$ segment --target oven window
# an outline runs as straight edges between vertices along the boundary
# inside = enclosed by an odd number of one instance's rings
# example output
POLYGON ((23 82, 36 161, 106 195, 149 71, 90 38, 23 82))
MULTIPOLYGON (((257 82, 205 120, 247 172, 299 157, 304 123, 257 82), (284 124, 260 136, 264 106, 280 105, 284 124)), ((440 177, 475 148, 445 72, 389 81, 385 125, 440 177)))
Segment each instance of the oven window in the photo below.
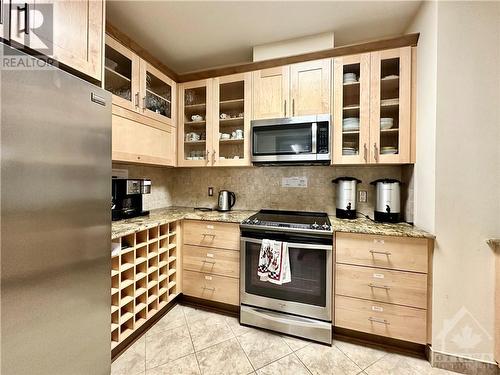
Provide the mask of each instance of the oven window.
POLYGON ((311 123, 291 126, 282 125, 257 127, 253 128, 253 155, 289 155, 305 153, 312 153, 312 130, 311 123))
POLYGON ((264 297, 289 301, 318 306, 326 307, 326 283, 327 261, 327 251, 323 250, 305 249, 298 247, 289 247, 289 251, 291 272, 291 282, 280 285, 261 281, 257 273, 260 250, 260 244, 257 243, 245 242, 245 292, 264 297))

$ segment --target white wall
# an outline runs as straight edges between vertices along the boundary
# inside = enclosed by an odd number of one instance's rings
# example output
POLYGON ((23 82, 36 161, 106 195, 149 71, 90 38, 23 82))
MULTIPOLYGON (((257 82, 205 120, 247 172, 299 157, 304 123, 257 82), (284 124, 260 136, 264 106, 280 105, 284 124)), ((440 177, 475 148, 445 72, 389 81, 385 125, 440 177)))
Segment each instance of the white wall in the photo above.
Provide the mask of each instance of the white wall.
POLYGON ((419 76, 417 120, 418 144, 415 183, 415 221, 419 226, 433 230, 437 237, 433 271, 433 350, 493 362, 494 304, 494 263, 493 252, 486 244, 486 238, 500 236, 500 2, 440 2, 424 4, 411 28, 422 33, 418 48, 419 58, 419 76))
POLYGON ((420 32, 417 51, 417 89, 416 112, 417 126, 416 163, 414 169, 414 224, 432 233, 435 231, 435 190, 436 118, 437 45, 437 2, 423 2, 412 24, 407 29, 405 33, 420 32))

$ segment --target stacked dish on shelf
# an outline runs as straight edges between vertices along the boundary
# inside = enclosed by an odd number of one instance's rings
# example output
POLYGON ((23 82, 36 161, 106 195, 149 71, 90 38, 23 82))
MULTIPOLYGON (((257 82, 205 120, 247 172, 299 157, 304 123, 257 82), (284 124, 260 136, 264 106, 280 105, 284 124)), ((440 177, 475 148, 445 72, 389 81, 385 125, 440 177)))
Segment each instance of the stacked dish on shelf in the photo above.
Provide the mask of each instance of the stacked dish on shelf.
POLYGON ((398 150, 396 146, 382 146, 380 152, 382 155, 389 154, 397 154, 398 152, 398 150))
POLYGON ((359 117, 348 117, 343 119, 343 123, 342 126, 343 132, 345 132, 358 131, 360 127, 359 117))
POLYGON ((380 126, 381 130, 385 130, 390 129, 394 126, 394 119, 392 118, 380 118, 380 126))
POLYGON ((358 155, 358 151, 357 144, 356 142, 345 142, 343 143, 342 154, 345 155, 358 155))
POLYGON ((357 75, 354 73, 344 73, 343 76, 343 83, 345 84, 356 83, 358 82, 357 75))

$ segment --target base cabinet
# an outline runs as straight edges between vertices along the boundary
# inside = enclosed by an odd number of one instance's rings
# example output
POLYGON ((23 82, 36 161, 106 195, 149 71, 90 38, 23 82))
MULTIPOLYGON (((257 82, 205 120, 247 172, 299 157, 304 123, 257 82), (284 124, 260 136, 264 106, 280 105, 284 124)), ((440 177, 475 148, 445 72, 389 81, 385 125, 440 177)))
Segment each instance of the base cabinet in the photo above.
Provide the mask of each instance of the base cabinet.
POLYGON ((431 268, 433 240, 429 239, 345 233, 336 233, 335 239, 336 249, 336 261, 334 306, 335 326, 358 331, 421 344, 430 343, 431 314, 430 307, 431 287, 432 283, 431 268))
POLYGON ((239 224, 187 220, 183 221, 183 295, 238 306, 239 302, 239 277, 240 263, 239 240, 239 224))

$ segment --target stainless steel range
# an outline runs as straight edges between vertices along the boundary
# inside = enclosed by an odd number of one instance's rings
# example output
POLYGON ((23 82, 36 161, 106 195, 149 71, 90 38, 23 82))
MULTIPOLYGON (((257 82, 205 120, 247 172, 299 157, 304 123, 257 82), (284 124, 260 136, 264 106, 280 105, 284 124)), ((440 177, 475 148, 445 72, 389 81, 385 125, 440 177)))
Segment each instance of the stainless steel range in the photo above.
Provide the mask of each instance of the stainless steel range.
POLYGON ((333 233, 327 213, 262 210, 240 224, 241 242, 240 323, 255 326, 330 344, 332 336, 332 321, 333 233), (261 280, 257 272, 259 264, 261 246, 264 239, 287 242, 291 274, 291 281, 280 285, 261 280))

